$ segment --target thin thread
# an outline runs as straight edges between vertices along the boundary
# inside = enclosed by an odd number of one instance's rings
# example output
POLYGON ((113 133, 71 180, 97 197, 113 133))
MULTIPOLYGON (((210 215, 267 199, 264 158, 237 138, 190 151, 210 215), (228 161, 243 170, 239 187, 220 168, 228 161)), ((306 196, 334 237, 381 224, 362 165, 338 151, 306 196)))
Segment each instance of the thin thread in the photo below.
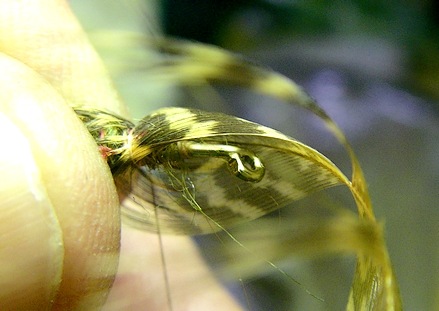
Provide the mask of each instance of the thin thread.
POLYGON ((159 244, 161 261, 162 266, 163 276, 165 283, 166 298, 168 306, 169 311, 174 311, 173 307, 171 294, 170 287, 169 278, 167 268, 165 255, 164 250, 162 237, 160 229, 158 213, 157 212, 157 207, 154 203, 155 219, 156 217, 157 232, 159 244))

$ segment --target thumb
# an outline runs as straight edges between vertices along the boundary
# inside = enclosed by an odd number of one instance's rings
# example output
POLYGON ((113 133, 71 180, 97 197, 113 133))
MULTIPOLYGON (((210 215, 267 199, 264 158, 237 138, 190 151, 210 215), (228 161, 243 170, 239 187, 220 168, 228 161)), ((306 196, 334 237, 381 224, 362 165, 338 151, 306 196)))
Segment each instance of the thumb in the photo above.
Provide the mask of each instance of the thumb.
POLYGON ((0 152, 0 174, 2 181, 0 188, 0 238, 1 242, 0 255, 1 260, 0 271, 1 278, 0 283, 0 310, 21 310, 33 308, 43 310, 48 308, 48 304, 54 297, 60 282, 63 263, 63 254, 62 233, 54 209, 48 197, 36 163, 32 155, 30 146, 25 136, 4 114, 0 114, 0 133, 8 133, 2 140, 5 146, 13 147, 4 152, 0 152))
POLYGON ((52 86, 33 70, 10 57, 0 54, 0 110, 3 114, 2 133, 6 134, 8 143, 3 146, 1 166, 4 172, 0 176, 0 240, 0 266, 7 271, 0 280, 0 305, 0 309, 46 309, 53 304, 56 309, 77 309, 92 310, 102 305, 111 286, 117 268, 119 245, 119 204, 111 174, 99 153, 93 140, 72 110, 52 86), (37 307, 31 302, 34 297, 44 307, 37 307), (10 248, 3 247, 3 239, 10 248), (20 290, 28 291, 28 295, 20 290))

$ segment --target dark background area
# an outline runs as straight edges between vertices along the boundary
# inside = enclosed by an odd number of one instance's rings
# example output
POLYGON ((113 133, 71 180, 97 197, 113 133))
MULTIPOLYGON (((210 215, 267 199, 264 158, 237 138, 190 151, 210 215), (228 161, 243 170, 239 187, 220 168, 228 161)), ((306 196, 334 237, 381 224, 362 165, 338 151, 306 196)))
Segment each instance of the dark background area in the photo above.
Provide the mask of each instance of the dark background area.
POLYGON ((240 0, 234 1, 204 0, 162 0, 162 25, 166 34, 217 45, 237 51, 246 51, 263 47, 284 44, 292 41, 334 37, 376 39, 395 47, 404 57, 404 72, 393 79, 416 92, 436 100, 439 99, 439 4, 435 1, 368 1, 364 0, 350 1, 300 1, 240 0))

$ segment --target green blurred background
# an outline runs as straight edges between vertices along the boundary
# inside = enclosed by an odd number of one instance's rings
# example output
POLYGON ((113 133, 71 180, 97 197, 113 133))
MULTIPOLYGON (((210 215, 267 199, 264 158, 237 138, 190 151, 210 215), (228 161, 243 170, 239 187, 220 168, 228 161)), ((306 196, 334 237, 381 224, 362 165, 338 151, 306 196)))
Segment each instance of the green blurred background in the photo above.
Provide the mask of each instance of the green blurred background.
POLYGON ((409 0, 405 1, 363 0, 350 1, 336 0, 332 1, 256 0, 251 1, 245 0, 226 1, 214 0, 163 0, 160 4, 162 8, 162 21, 165 33, 172 35, 218 45, 233 50, 244 51, 305 40, 326 39, 342 39, 354 46, 360 40, 366 41, 374 40, 383 45, 396 49, 403 62, 400 75, 392 77, 395 81, 424 96, 439 100, 439 5, 437 1, 423 1, 409 0))
MULTIPOLYGON (((329 113, 341 127, 352 142, 365 172, 378 218, 384 222, 389 250, 400 285, 405 310, 439 310, 439 229, 439 4, 435 1, 342 1, 288 1, 284 0, 236 1, 206 0, 106 1, 101 7, 100 1, 71 0, 71 4, 88 30, 115 29, 165 34, 218 45, 242 54, 249 58, 291 77, 305 88, 329 113)), ((206 109, 221 110, 244 117, 272 127, 299 138, 315 147, 348 171, 349 165, 340 147, 324 133, 320 125, 306 115, 297 117, 290 107, 250 94, 227 89, 219 89, 220 94, 225 100, 223 105, 207 100, 201 105, 206 109)), ((169 92, 166 86, 139 82, 145 73, 140 70, 133 75, 116 78, 122 94, 137 117, 159 106, 180 104, 188 106, 195 105, 179 92, 169 92)), ((249 292, 255 293, 259 300, 251 310, 306 310, 311 308, 303 294, 303 290, 275 276, 254 278, 246 283, 249 292)), ((327 297, 334 294, 331 287, 346 291, 354 262, 342 259, 335 262, 327 262, 323 265, 297 266, 293 272, 308 286, 307 277, 319 284, 319 277, 326 283, 321 289, 330 305, 314 304, 312 310, 341 310, 347 298, 347 291, 339 299, 327 297), (332 278, 326 280, 325 269, 332 269, 332 278), (340 286, 334 276, 339 276, 340 286)), ((198 239, 206 250, 206 257, 213 257, 204 239, 198 239)))

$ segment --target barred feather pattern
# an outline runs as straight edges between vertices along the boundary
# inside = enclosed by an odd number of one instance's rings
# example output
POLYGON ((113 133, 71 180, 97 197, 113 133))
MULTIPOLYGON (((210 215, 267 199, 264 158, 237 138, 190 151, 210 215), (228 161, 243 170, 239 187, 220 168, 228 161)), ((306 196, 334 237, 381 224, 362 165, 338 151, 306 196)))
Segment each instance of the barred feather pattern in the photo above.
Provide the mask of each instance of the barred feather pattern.
POLYGON ((120 193, 122 202, 122 213, 131 225, 155 232, 160 225, 160 232, 182 234, 198 234, 209 233, 260 217, 316 191, 347 182, 345 177, 332 162, 315 150, 277 131, 249 121, 223 114, 183 108, 164 108, 142 119, 131 133, 130 143, 119 160, 125 163, 115 165, 120 168, 114 172, 115 181, 120 193), (253 153, 260 159, 266 169, 261 181, 254 182, 243 180, 231 173, 227 163, 223 158, 214 155, 189 157, 183 151, 175 156, 175 150, 182 141, 199 143, 210 146, 233 146, 253 153))

